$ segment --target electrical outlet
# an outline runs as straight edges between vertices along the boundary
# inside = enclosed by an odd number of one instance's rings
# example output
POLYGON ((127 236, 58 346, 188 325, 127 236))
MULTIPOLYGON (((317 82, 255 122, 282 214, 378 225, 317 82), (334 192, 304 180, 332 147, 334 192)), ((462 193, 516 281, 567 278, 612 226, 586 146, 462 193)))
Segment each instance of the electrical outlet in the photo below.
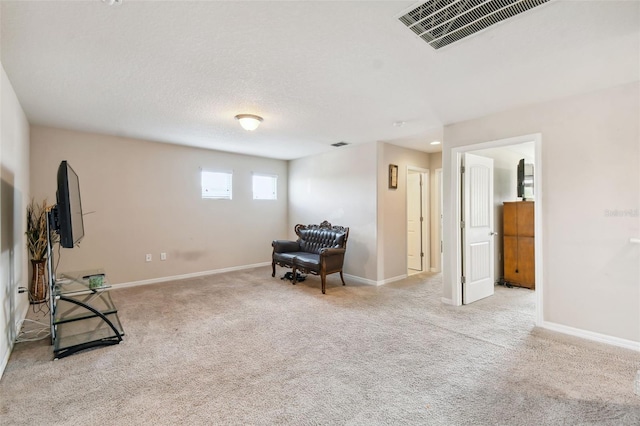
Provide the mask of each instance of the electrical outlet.
POLYGON ((152 260, 152 254, 146 254, 146 262, 151 262, 152 260))
POLYGON ((162 252, 160 255, 160 260, 162 261, 166 260, 167 256, 165 252, 162 252))

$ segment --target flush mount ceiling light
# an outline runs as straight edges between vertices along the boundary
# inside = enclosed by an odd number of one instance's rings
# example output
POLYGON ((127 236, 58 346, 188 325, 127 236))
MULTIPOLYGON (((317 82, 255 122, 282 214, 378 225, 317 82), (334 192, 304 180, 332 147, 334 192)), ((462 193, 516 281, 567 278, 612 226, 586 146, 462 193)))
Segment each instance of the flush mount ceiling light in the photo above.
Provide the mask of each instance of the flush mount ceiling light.
POLYGON ((256 129, 260 124, 263 120, 263 118, 259 116, 251 114, 240 114, 235 116, 235 117, 243 128, 248 131, 252 131, 256 129))
POLYGON ((437 141, 433 141, 429 144, 434 145, 440 145, 441 143, 442 142, 435 140, 437 141))

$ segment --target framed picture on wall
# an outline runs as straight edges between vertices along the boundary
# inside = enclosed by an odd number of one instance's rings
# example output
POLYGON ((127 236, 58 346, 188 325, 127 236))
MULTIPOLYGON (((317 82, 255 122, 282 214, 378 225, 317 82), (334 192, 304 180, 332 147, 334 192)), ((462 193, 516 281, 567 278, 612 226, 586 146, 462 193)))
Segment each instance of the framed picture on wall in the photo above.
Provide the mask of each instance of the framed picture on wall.
POLYGON ((398 183, 398 166, 393 164, 389 164, 389 188, 392 189, 397 189, 398 183))

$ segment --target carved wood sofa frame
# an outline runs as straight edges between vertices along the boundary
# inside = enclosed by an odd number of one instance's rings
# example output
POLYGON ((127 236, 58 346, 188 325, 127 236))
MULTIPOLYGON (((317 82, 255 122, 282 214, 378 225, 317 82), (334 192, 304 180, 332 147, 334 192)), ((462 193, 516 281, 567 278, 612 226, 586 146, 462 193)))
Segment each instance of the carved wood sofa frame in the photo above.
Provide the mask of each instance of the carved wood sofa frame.
POLYGON ((317 275, 321 276, 322 293, 325 294, 326 286, 326 275, 339 272, 341 280, 344 286, 343 269, 344 259, 349 232, 349 227, 333 226, 327 220, 318 225, 296 225, 294 229, 298 237, 298 241, 282 240, 276 240, 272 242, 273 251, 272 258, 272 277, 275 277, 275 271, 276 265, 292 268, 292 284, 296 285, 297 271, 304 273, 317 275))

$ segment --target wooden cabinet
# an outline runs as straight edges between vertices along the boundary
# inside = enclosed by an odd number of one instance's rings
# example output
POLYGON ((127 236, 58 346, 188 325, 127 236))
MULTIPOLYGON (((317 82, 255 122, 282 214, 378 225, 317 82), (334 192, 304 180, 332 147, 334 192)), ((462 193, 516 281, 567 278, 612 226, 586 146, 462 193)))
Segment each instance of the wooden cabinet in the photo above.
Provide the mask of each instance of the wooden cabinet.
POLYGON ((504 279, 508 284, 535 289, 535 249, 534 202, 523 201, 519 202, 505 202, 503 213, 503 234, 504 279))

